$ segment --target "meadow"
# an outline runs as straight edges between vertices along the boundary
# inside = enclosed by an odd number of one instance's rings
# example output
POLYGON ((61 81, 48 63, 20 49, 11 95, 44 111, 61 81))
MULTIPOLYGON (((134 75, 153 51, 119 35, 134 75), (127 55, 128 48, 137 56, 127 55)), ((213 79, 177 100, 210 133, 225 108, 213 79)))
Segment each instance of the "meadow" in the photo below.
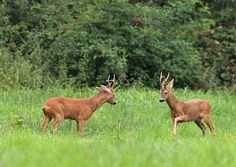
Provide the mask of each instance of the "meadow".
POLYGON ((44 101, 48 98, 53 96, 82 97, 89 97, 95 94, 97 90, 86 88, 77 90, 69 88, 65 89, 60 89, 54 88, 42 90, 19 89, 0 91, 0 167, 11 167, 15 166, 19 167, 56 166, 64 167, 73 166, 88 166, 105 167, 136 166, 134 167, 151 166, 175 167, 182 166, 200 167, 211 166, 236 166, 236 94, 227 90, 209 91, 205 92, 201 91, 192 91, 188 89, 173 89, 174 94, 180 99, 201 98, 208 99, 212 106, 211 115, 216 133, 215 137, 211 137, 209 129, 207 127, 206 136, 202 137, 201 130, 192 122, 179 124, 177 128, 177 135, 174 137, 171 133, 171 125, 170 112, 166 103, 159 103, 159 91, 154 89, 140 88, 133 87, 126 89, 119 89, 116 94, 117 105, 113 106, 109 104, 104 105, 96 111, 86 125, 85 133, 82 137, 77 134, 76 123, 65 119, 54 136, 50 132, 50 127, 48 127, 45 134, 41 134, 39 130, 43 119, 43 115, 41 108, 44 101))

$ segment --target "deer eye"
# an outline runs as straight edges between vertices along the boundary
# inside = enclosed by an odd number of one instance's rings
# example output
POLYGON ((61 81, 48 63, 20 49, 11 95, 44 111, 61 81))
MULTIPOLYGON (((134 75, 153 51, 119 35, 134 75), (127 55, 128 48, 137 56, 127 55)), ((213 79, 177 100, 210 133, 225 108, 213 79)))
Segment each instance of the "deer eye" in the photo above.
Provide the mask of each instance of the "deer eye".
POLYGON ((168 93, 169 92, 165 92, 164 95, 167 95, 168 93))

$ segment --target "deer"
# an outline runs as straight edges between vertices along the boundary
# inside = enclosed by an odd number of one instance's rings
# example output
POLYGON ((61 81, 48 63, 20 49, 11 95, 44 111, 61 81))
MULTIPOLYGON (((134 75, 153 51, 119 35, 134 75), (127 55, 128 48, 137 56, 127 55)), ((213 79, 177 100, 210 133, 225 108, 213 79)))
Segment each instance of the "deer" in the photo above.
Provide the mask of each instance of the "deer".
POLYGON ((98 87, 98 93, 92 97, 88 98, 76 98, 58 97, 54 97, 50 98, 44 103, 42 108, 44 115, 44 119, 41 128, 41 132, 44 132, 49 123, 53 118, 54 120, 51 130, 51 133, 54 134, 57 129, 60 125, 63 120, 66 119, 75 120, 77 124, 77 129, 80 135, 83 135, 86 122, 92 115, 97 109, 105 103, 108 103, 112 105, 116 105, 115 96, 115 92, 116 90, 115 85, 117 85, 117 83, 114 75, 112 80, 110 80, 110 75, 109 75, 107 80, 105 81, 109 84, 107 86, 101 85, 98 87))
POLYGON ((188 100, 182 101, 184 100, 178 100, 175 96, 172 91, 172 88, 174 83, 174 79, 172 79, 168 84, 169 72, 166 78, 162 75, 162 71, 160 74, 160 97, 159 101, 162 102, 166 101, 171 111, 172 125, 172 133, 175 137, 176 133, 177 123, 185 122, 194 121, 199 128, 201 129, 203 137, 205 134, 206 128, 202 121, 202 118, 209 128, 211 132, 211 135, 214 136, 214 129, 210 116, 211 105, 210 104, 207 100, 201 99, 196 99, 188 100))

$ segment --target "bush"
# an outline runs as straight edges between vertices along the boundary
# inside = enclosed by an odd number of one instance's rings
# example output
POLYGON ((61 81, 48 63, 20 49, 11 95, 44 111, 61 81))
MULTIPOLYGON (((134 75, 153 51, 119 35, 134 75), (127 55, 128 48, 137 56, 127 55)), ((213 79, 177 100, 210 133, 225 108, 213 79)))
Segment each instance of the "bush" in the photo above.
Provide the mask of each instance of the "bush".
MULTIPOLYGON (((217 24, 223 20, 215 20, 211 15, 211 11, 205 3, 199 0, 163 1, 131 1, 127 2, 122 0, 111 2, 107 0, 97 1, 41 1, 24 0, 16 1, 9 0, 1 2, 0 25, 0 46, 2 55, 1 60, 4 65, 1 69, 4 80, 0 81, 1 85, 31 87, 46 87, 55 83, 64 86, 68 85, 77 87, 92 86, 103 83, 109 74, 116 74, 121 84, 130 84, 137 82, 147 86, 154 87, 159 86, 159 71, 170 72, 175 81, 177 87, 208 88, 218 86, 231 85, 235 78, 235 54, 235 40, 231 38, 235 33, 233 28, 221 30, 217 24)), ((232 22, 231 18, 232 12, 222 13, 223 18, 225 14, 229 19, 228 23, 232 22)))

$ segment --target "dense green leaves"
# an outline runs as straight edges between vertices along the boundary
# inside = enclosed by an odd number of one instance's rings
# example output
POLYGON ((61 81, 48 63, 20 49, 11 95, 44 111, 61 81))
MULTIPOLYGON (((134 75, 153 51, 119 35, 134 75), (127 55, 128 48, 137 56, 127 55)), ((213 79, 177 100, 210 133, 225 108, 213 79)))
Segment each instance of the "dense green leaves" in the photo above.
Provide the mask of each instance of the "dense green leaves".
POLYGON ((181 87, 188 86, 194 88, 208 88, 218 86, 232 86, 235 79, 235 32, 234 25, 235 15, 230 6, 225 6, 216 18, 214 11, 219 9, 218 3, 207 4, 206 2, 197 0, 163 1, 126 1, 122 0, 114 1, 105 0, 95 1, 83 1, 67 0, 63 1, 25 0, 16 1, 4 0, 0 6, 0 45, 1 59, 0 64, 4 64, 0 69, 0 77, 5 79, 0 82, 2 87, 10 86, 39 87, 46 87, 52 84, 58 84, 64 86, 70 85, 78 87, 85 86, 92 86, 103 83, 108 74, 117 74, 120 83, 129 84, 136 82, 148 86, 154 87, 158 86, 159 71, 170 72, 175 79, 176 86, 181 87), (21 67, 14 64, 21 64, 21 67))

